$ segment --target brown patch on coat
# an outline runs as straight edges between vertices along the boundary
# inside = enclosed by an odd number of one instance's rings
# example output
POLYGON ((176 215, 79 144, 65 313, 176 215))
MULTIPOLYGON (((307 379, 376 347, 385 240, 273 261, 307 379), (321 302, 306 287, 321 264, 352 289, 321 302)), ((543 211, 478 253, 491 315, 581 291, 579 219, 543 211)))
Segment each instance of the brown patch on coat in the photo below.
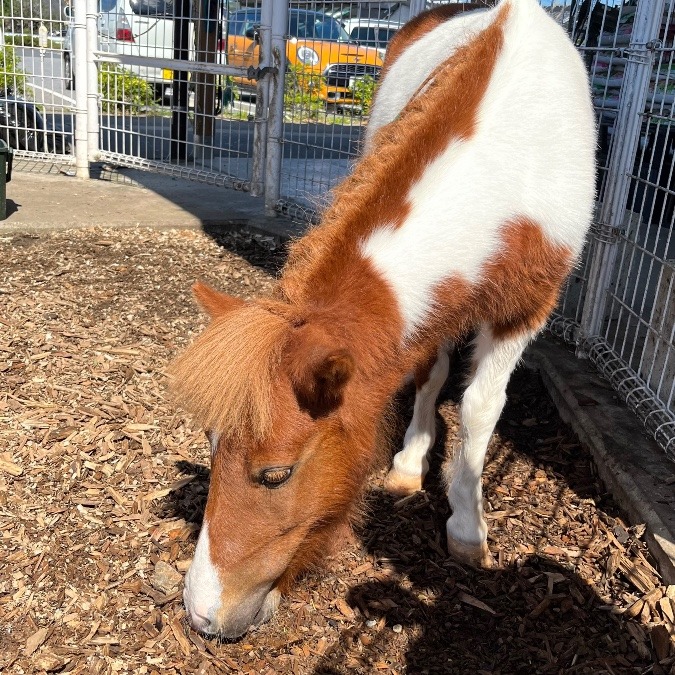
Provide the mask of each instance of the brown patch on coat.
POLYGON ((438 358, 438 349, 431 345, 428 351, 428 355, 419 362, 415 368, 414 373, 414 380, 417 392, 428 382, 432 370, 438 358))
POLYGON ((364 263, 359 248, 362 241, 377 228, 386 225, 396 228, 404 222, 410 208, 407 196, 411 188, 422 176, 430 163, 453 142, 469 139, 474 133, 479 107, 489 83, 503 43, 503 28, 510 8, 506 3, 497 14, 492 24, 459 49, 444 63, 423 93, 408 103, 396 120, 377 131, 373 139, 372 151, 358 163, 354 171, 335 191, 333 204, 324 215, 321 226, 314 229, 292 246, 282 282, 283 296, 295 304, 309 298, 340 297, 345 278, 359 277, 364 263))
POLYGON ((490 325, 496 338, 503 339, 526 332, 539 330, 544 324, 557 302, 561 288, 571 269, 573 258, 570 248, 557 245, 548 240, 538 224, 522 216, 507 223, 502 228, 500 250, 484 266, 481 282, 471 285, 466 280, 455 277, 441 283, 435 294, 435 314, 422 331, 423 341, 445 339, 458 339, 483 323, 490 325))
POLYGON ((457 3, 442 5, 420 14, 415 17, 402 26, 393 36, 387 47, 387 51, 381 75, 383 77, 391 66, 408 47, 435 28, 456 16, 463 13, 480 9, 486 9, 496 3, 491 2, 486 4, 472 3, 457 3))

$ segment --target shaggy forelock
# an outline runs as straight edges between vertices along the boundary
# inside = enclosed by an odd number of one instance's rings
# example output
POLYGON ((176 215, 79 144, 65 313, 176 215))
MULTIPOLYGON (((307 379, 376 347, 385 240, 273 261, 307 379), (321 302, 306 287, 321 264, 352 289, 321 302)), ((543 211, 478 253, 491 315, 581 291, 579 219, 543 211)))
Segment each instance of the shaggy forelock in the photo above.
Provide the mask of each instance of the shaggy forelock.
POLYGON ((258 441, 264 439, 270 430, 272 422, 273 385, 289 325, 285 319, 252 303, 215 319, 197 339, 169 368, 170 385, 174 394, 186 409, 190 411, 205 428, 233 437, 249 436, 258 441))

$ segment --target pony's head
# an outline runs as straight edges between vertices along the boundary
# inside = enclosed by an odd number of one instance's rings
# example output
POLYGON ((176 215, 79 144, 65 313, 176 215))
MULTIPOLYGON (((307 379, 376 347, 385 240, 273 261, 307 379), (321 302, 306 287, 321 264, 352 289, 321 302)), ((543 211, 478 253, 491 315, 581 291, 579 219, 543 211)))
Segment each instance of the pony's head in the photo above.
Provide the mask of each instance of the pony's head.
POLYGON ((281 595, 296 575, 329 549, 337 530, 347 522, 373 456, 364 448, 375 445, 369 424, 364 425, 353 393, 356 367, 354 358, 329 329, 302 316, 289 303, 271 301, 243 302, 198 283, 193 289, 198 302, 212 316, 209 326, 174 364, 171 370, 172 386, 182 402, 202 423, 211 441, 212 454, 210 487, 202 526, 192 564, 185 579, 184 601, 193 627, 204 632, 233 638, 272 616, 281 595))

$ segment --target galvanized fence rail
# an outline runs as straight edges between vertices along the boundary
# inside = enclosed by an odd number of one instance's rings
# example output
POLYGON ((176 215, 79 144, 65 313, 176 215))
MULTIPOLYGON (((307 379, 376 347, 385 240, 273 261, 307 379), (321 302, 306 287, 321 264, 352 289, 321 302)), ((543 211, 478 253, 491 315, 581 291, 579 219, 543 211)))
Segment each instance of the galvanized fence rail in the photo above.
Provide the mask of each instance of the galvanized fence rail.
MULTIPOLYGON (((433 3, 423 0, 399 3, 359 0, 340 2, 261 0, 71 0, 61 8, 4 0, 2 20, 4 50, 0 73, 0 132, 26 159, 73 164, 79 176, 88 176, 92 162, 98 161, 162 172, 264 195, 268 213, 282 212, 302 221, 315 221, 330 198, 330 189, 349 172, 359 147, 388 40, 403 23, 433 3)), ((675 459, 675 245, 673 235, 675 219, 675 9, 670 0, 542 0, 543 7, 568 31, 587 62, 599 128, 597 212, 589 243, 567 286, 549 328, 576 346, 580 356, 591 359, 620 393, 671 458, 675 459)))

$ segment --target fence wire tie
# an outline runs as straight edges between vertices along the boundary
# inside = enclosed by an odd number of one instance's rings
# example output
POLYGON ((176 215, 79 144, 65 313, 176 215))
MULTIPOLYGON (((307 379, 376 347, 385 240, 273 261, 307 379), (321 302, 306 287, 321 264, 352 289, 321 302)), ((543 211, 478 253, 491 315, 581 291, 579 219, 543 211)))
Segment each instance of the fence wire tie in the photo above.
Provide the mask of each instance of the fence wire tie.
POLYGON ((619 50, 619 55, 629 61, 641 64, 650 65, 652 60, 652 55, 654 51, 661 49, 663 45, 662 41, 657 39, 649 41, 643 44, 639 43, 635 43, 628 48, 619 50))
POLYGON ((595 240, 602 243, 613 244, 618 241, 621 230, 619 227, 611 225, 607 223, 594 222, 591 227, 592 234, 595 240))

